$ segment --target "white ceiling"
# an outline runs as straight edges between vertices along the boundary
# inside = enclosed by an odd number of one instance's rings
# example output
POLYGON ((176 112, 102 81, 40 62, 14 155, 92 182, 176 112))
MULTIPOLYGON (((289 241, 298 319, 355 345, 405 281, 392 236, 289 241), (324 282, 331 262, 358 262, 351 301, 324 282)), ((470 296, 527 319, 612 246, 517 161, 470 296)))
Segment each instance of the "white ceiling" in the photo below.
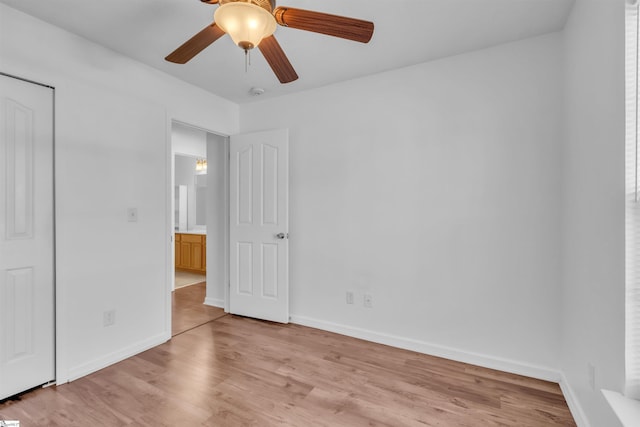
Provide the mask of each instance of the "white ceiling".
POLYGON ((259 99, 310 89, 333 83, 551 32, 561 30, 575 0, 283 0, 277 4, 374 21, 375 29, 371 43, 364 44, 279 26, 274 34, 300 77, 296 82, 281 85, 257 49, 252 52, 250 69, 245 73, 244 54, 226 35, 210 46, 185 65, 166 62, 164 57, 211 22, 217 5, 209 5, 197 0, 0 0, 7 5, 55 25, 240 104, 258 99, 248 94, 250 87, 262 87, 266 92, 259 99))

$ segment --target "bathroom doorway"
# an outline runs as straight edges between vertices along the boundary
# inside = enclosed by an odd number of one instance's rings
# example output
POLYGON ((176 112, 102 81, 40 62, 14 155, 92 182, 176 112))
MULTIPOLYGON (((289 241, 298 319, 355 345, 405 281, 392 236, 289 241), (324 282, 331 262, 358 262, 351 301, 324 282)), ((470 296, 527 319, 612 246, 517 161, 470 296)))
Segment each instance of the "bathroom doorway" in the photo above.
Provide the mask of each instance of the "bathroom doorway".
MULTIPOLYGON (((184 154, 176 152, 174 156, 174 250, 174 289, 192 285, 202 282, 206 282, 206 247, 207 229, 206 225, 207 172, 206 145, 203 154, 184 154)), ((203 134, 202 142, 206 144, 206 136, 203 134)))

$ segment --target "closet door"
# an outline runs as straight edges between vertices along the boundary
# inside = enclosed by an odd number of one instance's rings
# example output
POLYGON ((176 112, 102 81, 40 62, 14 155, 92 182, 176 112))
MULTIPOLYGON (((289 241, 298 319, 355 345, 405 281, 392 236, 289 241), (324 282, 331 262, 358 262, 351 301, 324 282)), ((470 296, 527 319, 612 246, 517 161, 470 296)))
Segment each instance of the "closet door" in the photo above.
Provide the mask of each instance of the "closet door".
POLYGON ((0 400, 50 381, 54 379, 54 223, 53 198, 53 89, 0 75, 0 400))

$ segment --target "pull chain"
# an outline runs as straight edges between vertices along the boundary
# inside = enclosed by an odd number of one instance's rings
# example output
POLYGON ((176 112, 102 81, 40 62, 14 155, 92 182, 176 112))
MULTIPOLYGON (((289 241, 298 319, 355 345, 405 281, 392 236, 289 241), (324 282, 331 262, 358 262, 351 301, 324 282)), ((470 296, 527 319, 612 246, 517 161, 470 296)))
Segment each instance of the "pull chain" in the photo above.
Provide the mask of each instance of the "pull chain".
POLYGON ((245 73, 249 72, 248 71, 248 66, 252 65, 251 64, 251 55, 250 50, 246 49, 244 50, 245 54, 245 73))

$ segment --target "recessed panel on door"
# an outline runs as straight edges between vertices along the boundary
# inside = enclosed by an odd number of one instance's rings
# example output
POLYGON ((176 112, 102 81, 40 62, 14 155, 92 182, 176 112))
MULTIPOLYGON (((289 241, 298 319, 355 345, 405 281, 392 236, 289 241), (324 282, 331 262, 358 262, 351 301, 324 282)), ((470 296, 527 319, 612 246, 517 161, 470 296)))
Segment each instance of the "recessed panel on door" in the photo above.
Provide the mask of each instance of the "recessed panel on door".
POLYGON ((261 193, 262 205, 262 224, 277 224, 278 216, 278 166, 278 148, 266 144, 262 146, 262 189, 261 193))
POLYGON ((237 154, 237 180, 238 184, 237 203, 237 217, 236 222, 239 224, 252 224, 253 220, 253 147, 248 147, 237 154))
POLYGON ((277 298, 278 294, 278 244, 263 244, 262 249, 261 272, 262 296, 268 298, 277 298))
POLYGON ((6 221, 7 239, 24 238, 31 237, 33 228, 33 150, 34 138, 33 121, 34 111, 12 99, 5 99, 5 145, 6 155, 4 165, 6 173, 6 221))
POLYGON ((34 295, 33 268, 23 268, 6 271, 5 291, 2 296, 3 307, 2 311, 5 317, 3 334, 5 338, 4 342, 6 362, 10 363, 20 358, 33 354, 34 325, 33 312, 33 299, 34 295))
POLYGON ((250 242, 237 242, 237 254, 238 266, 237 270, 238 284, 238 293, 249 296, 253 295, 253 244, 250 242))

